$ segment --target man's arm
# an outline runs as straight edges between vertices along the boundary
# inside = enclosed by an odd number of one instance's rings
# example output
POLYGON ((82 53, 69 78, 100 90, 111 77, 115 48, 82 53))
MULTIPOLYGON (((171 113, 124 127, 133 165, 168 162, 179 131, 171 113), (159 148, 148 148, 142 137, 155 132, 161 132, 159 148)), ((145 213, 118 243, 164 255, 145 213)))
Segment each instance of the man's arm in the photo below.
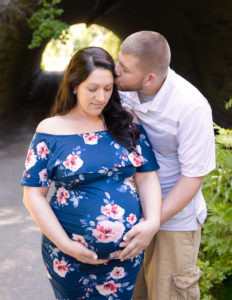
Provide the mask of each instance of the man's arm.
POLYGON ((201 177, 187 177, 183 175, 182 174, 176 183, 167 195, 163 200, 161 211, 161 220, 160 224, 162 225, 163 224, 173 216, 182 210, 193 198, 199 189, 201 185, 203 180, 203 176, 201 177))
POLYGON ((184 119, 180 126, 178 136, 178 155, 181 168, 181 174, 178 180, 163 200, 161 215, 161 225, 163 224, 189 204, 201 186, 204 176, 210 172, 215 168, 215 148, 213 127, 211 109, 206 105, 204 106, 197 107, 188 114, 186 114, 184 119))

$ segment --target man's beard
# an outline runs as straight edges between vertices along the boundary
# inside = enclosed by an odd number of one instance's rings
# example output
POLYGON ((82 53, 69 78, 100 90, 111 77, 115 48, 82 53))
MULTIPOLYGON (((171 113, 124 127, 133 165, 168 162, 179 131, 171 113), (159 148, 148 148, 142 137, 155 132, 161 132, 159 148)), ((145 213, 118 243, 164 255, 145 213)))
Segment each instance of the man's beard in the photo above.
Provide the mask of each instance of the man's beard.
POLYGON ((138 91, 143 89, 143 84, 140 82, 136 84, 132 85, 128 86, 130 85, 121 85, 119 81, 118 85, 116 81, 117 88, 121 91, 138 91))

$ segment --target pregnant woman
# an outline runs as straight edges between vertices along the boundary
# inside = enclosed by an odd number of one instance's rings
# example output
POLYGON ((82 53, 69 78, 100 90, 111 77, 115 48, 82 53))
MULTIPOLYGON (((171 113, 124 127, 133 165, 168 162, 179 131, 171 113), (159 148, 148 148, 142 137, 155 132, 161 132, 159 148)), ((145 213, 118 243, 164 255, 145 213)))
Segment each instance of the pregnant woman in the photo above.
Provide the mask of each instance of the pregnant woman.
POLYGON ((42 242, 42 254, 46 270, 57 299, 73 300, 84 299, 127 299, 131 299, 136 278, 143 259, 143 251, 159 228, 160 218, 161 195, 159 183, 155 170, 159 168, 146 135, 141 126, 132 123, 132 116, 122 108, 118 92, 114 83, 114 61, 106 51, 97 47, 88 47, 80 50, 74 54, 65 72, 57 94, 50 118, 43 120, 38 126, 29 148, 22 181, 24 188, 24 203, 43 233, 42 242), (51 181, 55 182, 55 190, 49 203, 46 198, 51 181), (127 237, 130 242, 125 244, 127 237))

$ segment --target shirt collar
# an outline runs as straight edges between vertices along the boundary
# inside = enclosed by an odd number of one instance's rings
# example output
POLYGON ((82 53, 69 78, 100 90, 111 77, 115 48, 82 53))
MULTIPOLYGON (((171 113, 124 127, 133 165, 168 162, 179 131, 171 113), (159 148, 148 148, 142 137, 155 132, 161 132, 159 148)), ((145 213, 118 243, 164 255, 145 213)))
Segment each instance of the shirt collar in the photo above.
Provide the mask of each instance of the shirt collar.
POLYGON ((146 103, 140 103, 139 97, 137 91, 129 92, 127 92, 124 94, 129 101, 131 105, 133 110, 141 111, 141 112, 145 113, 149 110, 160 112, 162 111, 162 108, 166 103, 163 102, 164 96, 167 92, 170 80, 172 80, 170 78, 174 72, 174 71, 169 68, 167 76, 163 84, 159 90, 154 96, 152 100, 146 103))

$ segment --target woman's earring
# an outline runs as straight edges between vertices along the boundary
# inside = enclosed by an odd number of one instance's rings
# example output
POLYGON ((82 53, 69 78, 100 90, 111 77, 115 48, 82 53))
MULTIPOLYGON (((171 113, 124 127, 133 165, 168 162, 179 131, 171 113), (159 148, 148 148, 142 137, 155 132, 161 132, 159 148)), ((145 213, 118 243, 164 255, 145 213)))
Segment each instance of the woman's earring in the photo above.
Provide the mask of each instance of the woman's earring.
POLYGON ((76 94, 78 92, 75 90, 74 89, 73 94, 76 94))

